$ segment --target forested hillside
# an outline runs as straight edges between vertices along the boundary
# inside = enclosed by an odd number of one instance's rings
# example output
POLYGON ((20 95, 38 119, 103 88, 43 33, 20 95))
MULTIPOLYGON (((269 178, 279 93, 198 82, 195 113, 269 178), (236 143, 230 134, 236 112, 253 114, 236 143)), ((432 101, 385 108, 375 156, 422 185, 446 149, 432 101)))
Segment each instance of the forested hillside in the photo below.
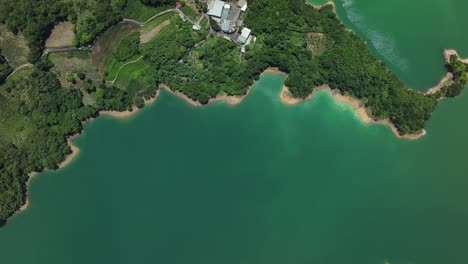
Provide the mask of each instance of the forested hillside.
POLYGON ((467 82, 468 67, 455 56, 446 67, 454 76, 453 83, 435 94, 427 95, 411 90, 370 53, 365 42, 342 25, 329 5, 319 10, 299 0, 250 0, 245 25, 253 30, 256 40, 242 53, 239 45, 209 33, 208 20, 202 20, 200 31, 193 31, 190 23, 182 21, 177 13, 167 14, 142 27, 123 23, 113 26, 126 14, 134 14, 144 9, 147 14, 157 9, 169 8, 173 0, 31 0, 0 0, 0 23, 5 23, 11 31, 24 33, 31 50, 31 61, 37 62, 32 69, 23 70, 1 84, 12 70, 4 58, 0 56, 0 181, 0 223, 5 221, 25 202, 28 173, 55 168, 71 150, 67 143, 68 137, 82 130, 82 121, 95 116, 102 110, 130 110, 135 105, 143 107, 143 99, 153 95, 160 85, 164 84, 203 104, 220 94, 244 95, 252 83, 267 67, 276 67, 289 74, 286 83, 294 97, 305 98, 319 85, 327 84, 343 93, 361 99, 377 119, 390 119, 401 134, 420 133, 441 96, 455 96, 461 93, 467 82), (49 55, 41 58, 44 43, 55 23, 67 20, 74 24, 78 46, 92 44, 101 33, 105 32, 98 40, 92 52, 83 51, 49 55), (141 33, 156 32, 146 42, 140 42, 141 33))
POLYGON ((1 55, 1 49, 0 51, 0 84, 4 83, 4 82, 8 76, 13 70, 7 61, 4 56, 1 55))
MULTIPOLYGON (((32 0, 0 0, 0 23, 6 24, 11 31, 16 32, 20 31, 27 37, 31 51, 31 61, 35 61, 41 55, 45 40, 50 33, 54 23, 67 20, 76 25, 77 45, 86 45, 92 43, 93 40, 107 28, 122 19, 121 13, 129 1, 140 1, 138 0, 32 0)), ((171 0, 141 0, 156 6, 175 2, 171 0)))

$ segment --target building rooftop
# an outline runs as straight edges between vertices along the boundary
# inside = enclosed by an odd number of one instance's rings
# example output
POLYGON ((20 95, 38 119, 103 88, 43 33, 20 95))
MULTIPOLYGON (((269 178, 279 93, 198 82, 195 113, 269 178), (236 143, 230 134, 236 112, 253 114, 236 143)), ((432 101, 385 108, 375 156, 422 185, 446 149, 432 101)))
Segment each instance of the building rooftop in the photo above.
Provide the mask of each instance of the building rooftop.
POLYGON ((247 9, 247 3, 246 3, 242 6, 241 11, 245 12, 247 9))
POLYGON ((246 43, 246 42, 249 37, 251 33, 251 30, 247 28, 243 28, 241 32, 241 34, 238 38, 238 42, 243 44, 246 43))
POLYGON ((224 7, 225 3, 224 1, 216 0, 215 0, 212 5, 212 6, 209 10, 207 14, 211 16, 220 18, 222 14, 224 7))
POLYGON ((225 20, 229 19, 230 7, 229 5, 229 8, 226 8, 226 5, 225 5, 221 15, 221 19, 225 20))
POLYGON ((229 20, 224 20, 221 26, 221 30, 225 32, 228 32, 230 28, 231 21, 229 20))
POLYGON ((241 32, 241 35, 246 37, 247 38, 250 36, 251 32, 252 31, 248 28, 244 27, 241 32))

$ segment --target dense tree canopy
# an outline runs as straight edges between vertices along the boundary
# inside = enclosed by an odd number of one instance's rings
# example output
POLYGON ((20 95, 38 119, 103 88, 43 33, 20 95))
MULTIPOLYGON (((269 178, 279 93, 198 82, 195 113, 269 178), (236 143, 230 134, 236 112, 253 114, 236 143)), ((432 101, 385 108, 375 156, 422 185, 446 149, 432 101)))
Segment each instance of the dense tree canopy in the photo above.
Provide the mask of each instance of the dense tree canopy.
POLYGON ((454 77, 453 78, 453 84, 447 87, 446 91, 445 92, 445 96, 450 97, 454 97, 460 95, 464 89, 465 86, 468 82, 468 78, 467 74, 468 70, 468 65, 460 61, 458 56, 453 54, 450 58, 450 63, 447 63, 446 68, 447 66, 448 71, 452 73, 454 77))
POLYGON ((141 0, 142 3, 147 5, 158 6, 164 5, 173 4, 177 1, 175 0, 141 0))
POLYGON ((8 76, 13 70, 7 61, 4 56, 1 55, 1 49, 0 51, 0 84, 1 84, 5 81, 8 76))

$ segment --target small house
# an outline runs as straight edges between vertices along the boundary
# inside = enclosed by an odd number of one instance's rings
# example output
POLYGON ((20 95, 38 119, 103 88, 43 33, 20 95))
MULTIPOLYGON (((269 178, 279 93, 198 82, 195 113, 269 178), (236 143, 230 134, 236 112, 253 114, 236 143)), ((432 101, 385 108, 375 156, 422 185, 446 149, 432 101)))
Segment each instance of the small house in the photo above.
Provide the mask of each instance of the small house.
POLYGON ((212 17, 220 19, 222 15, 223 10, 225 5, 225 2, 224 1, 216 0, 209 3, 209 10, 207 14, 212 17))
POLYGON ((241 34, 238 38, 237 41, 241 44, 245 44, 251 33, 251 30, 245 27, 244 27, 241 32, 241 34))

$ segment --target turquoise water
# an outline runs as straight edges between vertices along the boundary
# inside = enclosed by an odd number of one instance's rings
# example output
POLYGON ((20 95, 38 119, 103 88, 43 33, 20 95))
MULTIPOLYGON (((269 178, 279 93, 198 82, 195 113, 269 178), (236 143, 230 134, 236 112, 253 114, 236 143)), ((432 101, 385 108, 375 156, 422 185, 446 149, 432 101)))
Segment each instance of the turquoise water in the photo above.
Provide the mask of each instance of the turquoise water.
MULTIPOLYGON (((276 75, 264 75, 243 103, 234 107, 221 103, 195 108, 163 91, 158 101, 133 117, 125 120, 102 117, 86 125, 85 132, 75 142, 81 150, 79 156, 67 167, 59 171, 43 173, 32 181, 30 208, 14 217, 0 231, 0 252, 2 263, 28 264, 97 263, 185 263, 216 264, 220 263, 273 264, 295 263, 424 264, 465 264, 468 258, 468 179, 467 175, 468 121, 465 116, 468 111, 468 95, 441 102, 427 126, 428 135, 417 141, 398 140, 386 126, 362 124, 350 106, 338 104, 329 93, 322 91, 311 101, 295 106, 284 106, 278 97, 284 78, 276 75)), ((410 27, 399 22, 380 23, 372 1, 356 1, 354 8, 375 30, 393 36, 395 49, 408 61, 406 69, 387 59, 386 54, 377 48, 372 50, 397 70, 398 75, 412 86, 421 87, 434 82, 442 75, 440 46, 456 47, 468 43, 456 30, 439 42, 429 41, 416 53, 405 53, 431 33, 431 28, 414 31, 415 38, 404 38, 400 32, 410 27), (437 54, 428 62, 421 60, 432 49, 437 54)), ((421 12, 441 12, 439 3, 428 1, 421 12)), ((337 7, 341 18, 350 9, 339 2, 337 7)), ((393 12, 395 7, 388 2, 381 1, 387 12, 393 12)), ((446 5, 455 4, 462 9, 465 4, 457 1, 445 1, 446 5)), ((451 20, 442 11, 439 20, 451 20)), ((427 25, 438 22, 428 18, 427 25)))
MULTIPOLYGON (((462 57, 468 57, 468 16, 466 12, 468 8, 468 1, 460 0, 415 0, 411 1, 403 0, 335 0, 339 17, 347 26, 368 41, 369 46, 375 55, 384 60, 394 72, 411 87, 420 90, 424 90, 435 85, 445 73, 443 58, 443 49, 448 48, 456 49, 462 57)), ((315 4, 322 4, 328 1, 318 0, 307 0, 315 4)))

